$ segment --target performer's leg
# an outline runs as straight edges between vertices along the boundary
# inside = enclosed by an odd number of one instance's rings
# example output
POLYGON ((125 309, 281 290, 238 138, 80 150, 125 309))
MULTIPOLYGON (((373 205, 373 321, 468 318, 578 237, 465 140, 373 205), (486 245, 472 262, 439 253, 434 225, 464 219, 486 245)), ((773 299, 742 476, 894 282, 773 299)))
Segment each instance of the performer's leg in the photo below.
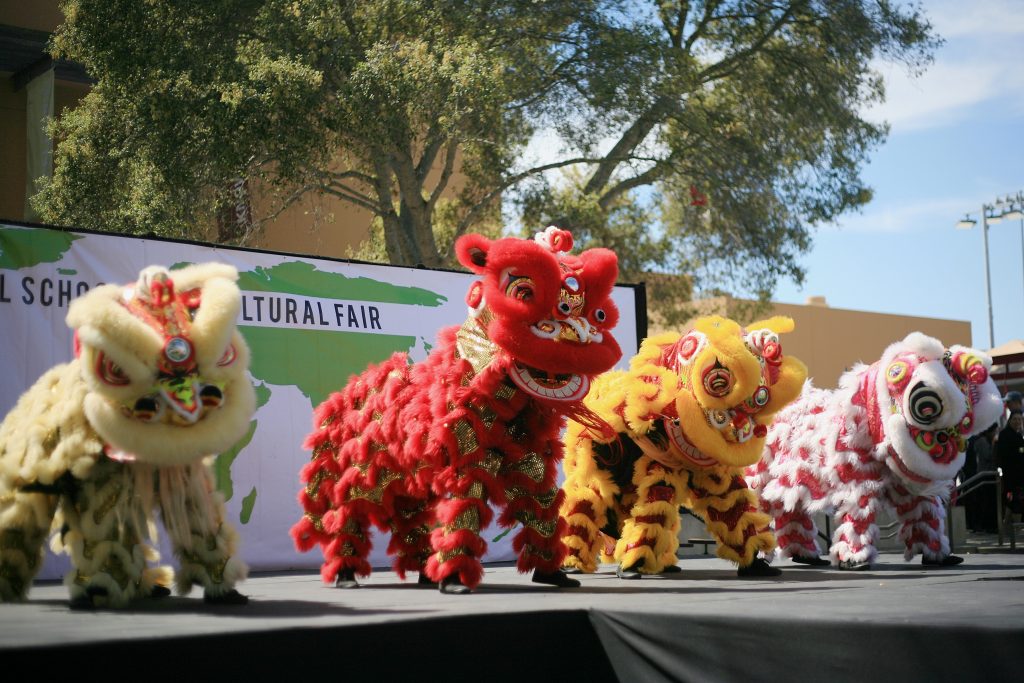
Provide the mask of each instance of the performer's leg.
POLYGON ((590 573, 596 571, 602 546, 602 538, 600 532, 607 524, 607 516, 608 504, 597 491, 582 482, 570 480, 563 486, 566 493, 560 512, 565 519, 568 527, 563 542, 567 548, 567 554, 562 566, 590 573))
POLYGON ((934 496, 913 496, 901 488, 889 494, 891 501, 894 505, 901 524, 899 537, 905 546, 904 558, 909 561, 917 554, 922 554, 922 563, 926 565, 945 566, 959 564, 963 559, 951 554, 946 529, 945 508, 942 500, 934 496))
POLYGON ((203 463, 197 463, 179 468, 160 470, 159 503, 162 517, 180 566, 176 579, 176 586, 180 594, 187 594, 194 585, 203 586, 205 599, 209 602, 240 604, 246 602, 246 598, 235 590, 235 586, 247 576, 248 568, 238 555, 238 536, 232 525, 226 521, 222 495, 216 490, 208 469, 203 463))
POLYGON ((833 563, 838 565, 840 569, 853 570, 867 569, 877 558, 878 527, 875 521, 880 505, 880 500, 874 493, 857 493, 844 496, 844 503, 837 509, 837 515, 841 522, 834 533, 830 556, 833 563))
POLYGON ((812 516, 805 511, 799 504, 792 512, 785 511, 781 502, 773 502, 768 507, 769 513, 773 518, 778 546, 782 556, 792 558, 794 562, 814 566, 822 566, 830 563, 820 558, 821 551, 817 541, 818 530, 812 516))
POLYGON ((440 585, 442 591, 448 593, 462 593, 470 591, 478 585, 483 575, 483 569, 480 559, 486 550, 486 544, 480 536, 480 530, 490 522, 492 513, 486 502, 486 492, 483 482, 474 479, 472 473, 457 478, 446 486, 448 497, 437 505, 437 520, 440 526, 431 531, 430 542, 434 552, 429 558, 426 565, 426 573, 429 578, 440 585))
POLYGON ((406 571, 413 571, 421 573, 421 579, 425 577, 425 565, 432 552, 430 544, 430 531, 434 525, 434 510, 426 501, 405 497, 396 497, 393 503, 395 511, 392 521, 391 531, 392 535, 387 551, 394 555, 393 569, 404 579, 406 571))
POLYGON ((758 557, 758 553, 772 554, 776 547, 775 535, 770 528, 771 517, 761 510, 758 498, 747 486, 741 475, 734 469, 715 468, 693 473, 691 484, 694 511, 704 519, 709 534, 717 541, 717 557, 736 563, 739 576, 773 576, 781 573, 778 569, 770 566, 765 558, 758 557))
POLYGON ((513 539, 513 548, 519 554, 517 565, 520 572, 534 571, 533 582, 564 587, 576 587, 580 585, 578 581, 569 577, 560 570, 569 557, 569 549, 563 542, 567 527, 566 520, 557 513, 564 500, 564 492, 555 487, 543 493, 531 493, 514 486, 506 491, 508 505, 503 520, 510 516, 522 524, 522 529, 513 539))
POLYGON ((636 487, 636 499, 624 521, 615 551, 615 558, 619 564, 618 574, 624 578, 638 578, 640 573, 654 574, 664 572, 665 566, 675 566, 680 524, 678 508, 683 498, 685 484, 682 478, 644 455, 639 459, 634 468, 633 482, 636 487))
POLYGON ((0 602, 25 600, 34 576, 38 573, 43 561, 43 545, 50 530, 58 499, 55 494, 13 491, 0 496, 0 602))
POLYGON ((369 576, 372 570, 367 558, 372 547, 370 532, 371 524, 382 530, 392 530, 397 524, 393 501, 402 494, 402 474, 385 467, 364 462, 358 462, 347 469, 331 493, 331 509, 322 516, 323 530, 330 537, 322 546, 325 558, 321 571, 323 580, 340 588, 358 588, 356 576, 369 576))
POLYGON ((70 555, 73 569, 64 577, 71 596, 71 607, 86 608, 97 606, 122 607, 133 599, 148 596, 156 591, 163 592, 172 578, 168 568, 148 568, 147 562, 158 558, 156 551, 143 540, 148 533, 146 512, 134 504, 140 495, 151 501, 152 478, 149 473, 139 479, 150 490, 137 492, 135 473, 121 464, 102 459, 94 466, 91 479, 80 483, 74 492, 66 495, 62 500, 63 532, 54 545, 70 555))

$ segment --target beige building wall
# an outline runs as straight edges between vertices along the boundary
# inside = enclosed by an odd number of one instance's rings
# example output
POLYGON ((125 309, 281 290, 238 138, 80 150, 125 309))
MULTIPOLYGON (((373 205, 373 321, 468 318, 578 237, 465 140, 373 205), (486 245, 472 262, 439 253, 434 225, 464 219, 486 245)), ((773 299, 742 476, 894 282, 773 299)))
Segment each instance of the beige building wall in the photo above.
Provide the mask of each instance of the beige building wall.
POLYGON ((796 322, 795 330, 782 338, 784 352, 800 359, 808 366, 809 374, 817 387, 828 388, 835 387, 841 374, 859 362, 870 364, 879 358, 887 346, 913 332, 920 332, 938 339, 947 347, 956 344, 970 346, 972 342, 971 325, 969 321, 961 321, 887 314, 832 308, 820 305, 773 304, 773 314, 791 317, 796 322))

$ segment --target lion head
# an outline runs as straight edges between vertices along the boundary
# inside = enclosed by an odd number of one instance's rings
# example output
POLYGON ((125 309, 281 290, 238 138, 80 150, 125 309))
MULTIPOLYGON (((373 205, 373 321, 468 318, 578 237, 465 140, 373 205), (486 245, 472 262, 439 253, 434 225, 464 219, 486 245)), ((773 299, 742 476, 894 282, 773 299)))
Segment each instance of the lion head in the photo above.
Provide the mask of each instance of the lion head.
POLYGON ((668 371, 661 378, 662 389, 671 388, 671 401, 666 403, 658 419, 674 454, 696 467, 726 466, 741 467, 752 464, 760 458, 768 425, 775 413, 799 395, 807 373, 805 365, 795 358, 784 356, 778 335, 793 330, 794 324, 790 318, 776 317, 753 323, 744 328, 734 321, 718 316, 699 318, 684 335, 670 333, 645 341, 632 366, 632 373, 648 372, 642 368, 651 363, 668 371))
POLYGON ((920 333, 912 333, 903 340, 889 346, 878 362, 869 367, 857 367, 840 381, 848 386, 855 381, 853 402, 866 410, 868 427, 879 454, 896 474, 915 490, 936 481, 951 480, 963 466, 967 439, 998 420, 1002 407, 998 390, 989 375, 992 359, 978 350, 960 346, 945 347, 937 340, 920 333))
POLYGON ((482 279, 475 282, 467 295, 471 318, 463 329, 480 334, 478 340, 467 334, 460 335, 460 351, 471 359, 475 354, 474 344, 501 358, 495 358, 522 391, 542 400, 579 402, 589 391, 591 377, 610 369, 621 358, 621 350, 610 332, 619 319, 618 310, 610 297, 617 275, 617 257, 609 249, 590 249, 576 256, 568 255, 573 243, 571 233, 550 227, 533 240, 506 238, 492 241, 478 234, 465 235, 455 244, 459 261, 482 279))
POLYGON ((247 377, 249 351, 235 324, 241 300, 235 268, 219 264, 204 264, 173 271, 153 266, 142 271, 137 282, 126 286, 102 285, 72 302, 66 321, 75 331, 76 350, 82 376, 88 390, 84 406, 86 419, 107 444, 110 457, 159 465, 181 465, 228 448, 241 437, 247 427, 255 406, 255 392, 247 377))

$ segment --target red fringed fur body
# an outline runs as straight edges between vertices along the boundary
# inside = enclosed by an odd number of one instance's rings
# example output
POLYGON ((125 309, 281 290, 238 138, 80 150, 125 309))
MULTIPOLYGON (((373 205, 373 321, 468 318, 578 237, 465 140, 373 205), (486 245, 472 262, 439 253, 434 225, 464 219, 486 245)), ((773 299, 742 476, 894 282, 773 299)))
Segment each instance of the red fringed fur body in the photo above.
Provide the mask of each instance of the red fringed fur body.
POLYGON ((498 522, 504 527, 521 526, 513 540, 520 571, 557 572, 567 551, 561 541, 566 523, 557 515, 562 496, 556 485, 556 468, 563 455, 559 434, 567 414, 599 431, 611 429, 587 411, 582 402, 593 376, 611 368, 622 355, 610 331, 619 317, 610 296, 617 273, 617 258, 609 250, 595 249, 570 257, 571 234, 550 228, 532 241, 510 238, 493 241, 469 234, 456 244, 460 261, 480 276, 467 295, 470 312, 465 324, 441 331, 438 344, 425 361, 411 366, 403 353, 368 369, 316 409, 313 432, 304 444, 314 455, 300 475, 305 488, 298 495, 306 515, 291 530, 298 547, 304 552, 319 544, 323 553, 322 577, 327 582, 369 575, 370 524, 390 534, 389 551, 396 572, 416 571, 436 582, 454 580, 470 589, 480 582, 486 545, 479 532, 492 521, 491 503, 502 509, 498 522))

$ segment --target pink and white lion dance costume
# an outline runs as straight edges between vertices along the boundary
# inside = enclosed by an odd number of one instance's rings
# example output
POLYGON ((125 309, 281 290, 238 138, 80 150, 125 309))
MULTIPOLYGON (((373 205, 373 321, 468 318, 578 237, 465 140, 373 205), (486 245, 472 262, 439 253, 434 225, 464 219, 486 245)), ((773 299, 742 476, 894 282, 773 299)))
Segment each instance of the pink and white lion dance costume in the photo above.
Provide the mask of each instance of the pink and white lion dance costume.
POLYGON ((305 441, 314 458, 301 472, 303 517, 291 530, 298 547, 304 552, 319 544, 323 553, 322 578, 342 588, 357 587, 355 576, 369 576, 370 524, 390 534, 395 572, 417 571, 448 593, 465 593, 480 583, 486 543, 479 534, 493 516, 488 500, 504 509, 498 520, 503 527, 521 526, 513 540, 520 571, 535 570, 534 581, 562 586, 580 585, 559 571, 565 555, 565 521, 558 514, 563 495, 556 484, 556 469, 564 451, 558 437, 568 415, 614 433, 587 411, 582 402, 594 376, 612 368, 622 354, 610 332, 619 318, 610 296, 617 274, 617 256, 607 249, 593 249, 571 256, 572 238, 568 232, 550 228, 532 240, 509 238, 492 241, 478 235, 465 235, 455 244, 459 262, 481 277, 468 291, 469 316, 463 325, 442 330, 438 344, 425 361, 411 366, 403 353, 363 372, 318 407, 314 416, 315 431, 305 441))
POLYGON ((834 511, 840 523, 834 534, 829 559, 841 569, 867 569, 877 559, 877 514, 885 508, 893 510, 902 526, 899 533, 908 560, 920 552, 925 565, 952 565, 962 560, 951 555, 945 531, 945 504, 954 478, 963 465, 966 439, 998 420, 1002 406, 996 386, 988 374, 992 359, 977 350, 956 345, 947 349, 937 340, 917 332, 888 347, 879 361, 869 366, 859 364, 842 376, 837 390, 821 390, 806 383, 802 396, 778 414, 769 430, 763 459, 747 471, 748 484, 759 493, 763 508, 772 515, 781 553, 799 563, 813 565, 830 564, 818 557, 817 530, 811 514, 834 511))

